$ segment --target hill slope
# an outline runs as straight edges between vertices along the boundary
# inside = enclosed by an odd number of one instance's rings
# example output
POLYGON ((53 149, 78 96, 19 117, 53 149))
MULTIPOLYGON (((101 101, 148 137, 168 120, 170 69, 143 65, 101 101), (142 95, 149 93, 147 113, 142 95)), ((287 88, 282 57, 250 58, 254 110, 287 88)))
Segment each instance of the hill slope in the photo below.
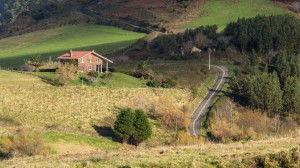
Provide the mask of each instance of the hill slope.
POLYGON ((67 26, 53 29, 49 29, 32 33, 6 38, 0 40, 0 48, 1 52, 0 59, 0 66, 19 66, 23 64, 24 59, 28 59, 33 55, 40 55, 44 57, 44 58, 48 58, 48 56, 52 56, 52 60, 53 59, 71 49, 76 50, 95 50, 100 53, 104 54, 110 51, 113 51, 121 47, 127 46, 135 42, 145 35, 142 33, 137 33, 128 31, 113 27, 106 26, 86 25, 79 25, 75 26, 67 26))
POLYGON ((273 15, 286 13, 285 9, 276 4, 270 0, 254 0, 248 1, 250 0, 229 1, 217 0, 209 1, 198 7, 193 12, 202 16, 200 17, 191 17, 190 21, 184 23, 179 26, 182 28, 196 28, 201 26, 217 24, 220 30, 221 30, 229 23, 243 17, 247 18, 251 17, 255 17, 257 15, 273 15))
POLYGON ((181 30, 187 28, 194 28, 202 25, 211 24, 216 24, 222 27, 227 23, 231 21, 235 21, 238 17, 252 17, 258 14, 265 15, 284 13, 285 9, 276 4, 270 0, 255 0, 249 1, 243 0, 237 1, 225 0, 227 1, 216 0, 212 1, 204 0, 132 0, 127 1, 121 0, 48 0, 43 1, 25 0, 17 0, 13 1, 7 0, 0 0, 0 36, 9 34, 14 35, 26 32, 34 31, 47 28, 51 28, 63 25, 88 23, 91 24, 102 24, 115 26, 136 31, 148 32, 152 30, 162 30, 162 28, 167 28, 172 30, 177 29, 181 30))

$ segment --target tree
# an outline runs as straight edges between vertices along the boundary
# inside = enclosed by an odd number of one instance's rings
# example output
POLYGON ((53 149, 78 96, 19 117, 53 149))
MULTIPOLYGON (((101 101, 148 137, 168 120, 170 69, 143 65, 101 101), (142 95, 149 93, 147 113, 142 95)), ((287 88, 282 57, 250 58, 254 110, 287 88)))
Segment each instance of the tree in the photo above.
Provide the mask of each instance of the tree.
POLYGON ((280 112, 282 108, 282 92, 280 86, 279 80, 277 75, 275 71, 271 74, 269 74, 264 72, 264 73, 256 75, 247 76, 241 88, 241 93, 243 93, 243 95, 248 101, 249 105, 256 108, 262 109, 268 112, 268 115, 272 116, 273 115, 280 112))
POLYGON ((153 77, 153 72, 151 67, 146 61, 142 61, 144 62, 139 63, 136 68, 135 73, 136 76, 141 78, 142 79, 149 79, 153 77))
POLYGON ((131 109, 123 109, 117 117, 117 119, 114 125, 114 133, 117 138, 123 143, 128 141, 128 140, 132 134, 134 130, 133 124, 135 117, 134 119, 134 114, 131 109))
POLYGON ((71 63, 64 63, 66 64, 61 64, 59 68, 56 72, 57 78, 58 83, 62 85, 65 85, 67 82, 76 78, 78 71, 77 66, 71 63))
POLYGON ((135 110, 134 120, 133 124, 134 130, 132 136, 132 138, 133 144, 138 145, 142 142, 146 140, 151 137, 152 131, 152 129, 147 116, 144 112, 145 111, 139 110, 135 110))
POLYGON ((39 67, 43 66, 42 58, 39 56, 32 56, 30 60, 30 61, 27 62, 28 64, 34 67, 34 72, 38 72, 39 68, 39 67))
POLYGON ((287 78, 284 83, 283 92, 283 96, 284 108, 289 114, 292 113, 300 113, 300 82, 296 80, 298 79, 294 77, 287 77, 287 78))

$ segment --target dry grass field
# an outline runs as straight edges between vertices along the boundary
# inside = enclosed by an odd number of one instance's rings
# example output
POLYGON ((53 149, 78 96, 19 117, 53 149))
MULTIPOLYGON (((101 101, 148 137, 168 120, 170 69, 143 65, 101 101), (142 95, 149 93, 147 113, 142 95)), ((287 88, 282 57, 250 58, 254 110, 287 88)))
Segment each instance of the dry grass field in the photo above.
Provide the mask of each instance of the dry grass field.
POLYGON ((189 167, 193 168, 206 167, 210 168, 217 167, 257 167, 255 160, 259 157, 266 158, 265 163, 271 167, 283 167, 279 165, 290 165, 286 167, 298 167, 300 163, 299 157, 300 157, 300 131, 283 137, 269 137, 264 140, 243 142, 238 142, 226 144, 216 144, 208 142, 197 146, 184 146, 162 147, 151 148, 137 147, 139 148, 131 147, 120 148, 117 150, 98 150, 83 154, 77 154, 71 153, 67 154, 66 153, 48 156, 41 156, 22 158, 17 158, 0 162, 0 167, 73 167, 120 167, 124 166, 137 167, 145 167, 176 168, 189 167), (283 162, 271 160, 276 156, 281 157, 283 162))
POLYGON ((106 121, 113 120, 114 116, 116 116, 119 108, 127 107, 132 103, 134 103, 136 107, 143 107, 145 102, 146 102, 149 107, 161 97, 166 96, 172 99, 174 104, 178 105, 180 107, 188 102, 191 94, 189 90, 179 89, 161 89, 139 88, 117 88, 95 87, 82 87, 78 86, 62 87, 56 87, 45 84, 37 77, 32 76, 15 72, 4 71, 0 71, 0 118, 7 118, 15 120, 25 126, 46 126, 58 126, 73 129, 77 129, 94 133, 93 125, 101 126, 106 121))

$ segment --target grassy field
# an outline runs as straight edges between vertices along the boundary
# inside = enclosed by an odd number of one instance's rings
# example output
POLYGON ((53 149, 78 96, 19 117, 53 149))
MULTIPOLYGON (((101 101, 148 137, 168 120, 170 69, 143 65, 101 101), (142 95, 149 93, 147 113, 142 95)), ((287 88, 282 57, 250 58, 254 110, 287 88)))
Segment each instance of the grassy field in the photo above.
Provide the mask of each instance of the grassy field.
POLYGON ((184 23, 181 27, 184 28, 195 28, 206 25, 212 25, 216 24, 219 28, 219 30, 223 30, 226 25, 227 24, 233 21, 235 21, 239 18, 246 18, 253 17, 257 15, 270 15, 281 14, 286 13, 285 9, 275 4, 270 0, 240 0, 236 1, 226 0, 209 0, 199 7, 196 12, 201 12, 205 14, 202 17, 196 18, 189 22, 184 23))
POLYGON ((120 88, 98 87, 85 87, 77 86, 55 87, 42 82, 40 78, 20 73, 4 71, 0 71, 0 101, 0 118, 12 118, 25 126, 34 126, 38 125, 59 126, 64 128, 77 129, 88 132, 95 133, 93 126, 95 125, 100 126, 109 121, 113 122, 119 108, 131 107, 129 105, 139 105, 144 106, 143 102, 138 103, 142 98, 149 106, 157 101, 161 96, 167 96, 174 99, 173 103, 178 105, 180 107, 188 103, 190 96, 190 91, 187 89, 162 89, 140 88, 120 88))
MULTIPOLYGON (((104 74, 99 75, 99 81, 93 84, 89 84, 85 82, 84 82, 78 78, 74 80, 69 82, 67 85, 70 86, 79 86, 83 84, 85 85, 98 86, 104 86, 112 88, 145 88, 147 87, 146 82, 147 84, 147 80, 141 80, 139 79, 123 73, 114 72, 113 74, 112 72, 112 77, 110 80, 106 81, 105 81, 100 77, 104 74)), ((82 74, 81 77, 85 76, 87 75, 82 74)), ((44 76, 46 75, 42 75, 40 76, 44 76)), ((51 79, 51 76, 47 76, 50 77, 51 79)), ((39 73, 42 74, 44 73, 39 73)))
POLYGON ((46 30, 39 31, 23 35, 0 39, 0 66, 4 67, 13 66, 19 66, 23 64, 24 60, 29 58, 33 55, 40 55, 46 59, 50 56, 54 59, 61 54, 62 54, 71 49, 76 50, 96 50, 99 54, 104 54, 108 52, 114 51, 122 47, 127 46, 135 42, 139 39, 146 35, 145 34, 132 32, 113 27, 106 26, 90 25, 78 25, 74 26, 66 26, 58 28, 46 30))
POLYGON ((171 167, 175 168, 190 167, 192 168, 205 167, 211 168, 216 167, 257 167, 255 158, 260 157, 260 158, 265 157, 265 161, 266 167, 281 167, 284 165, 289 165, 283 167, 298 167, 300 163, 299 156, 300 158, 300 132, 298 132, 287 136, 272 138, 267 138, 263 140, 255 141, 228 143, 230 144, 216 144, 208 142, 197 146, 177 146, 169 147, 145 148, 141 147, 135 148, 118 148, 118 150, 106 150, 90 151, 90 153, 82 154, 68 153, 70 154, 60 154, 48 156, 41 156, 20 158, 16 158, 9 160, 5 160, 0 163, 0 167, 83 167, 120 167, 124 166, 149 168, 154 167, 167 168, 171 167), (271 159, 277 158, 276 162, 271 159))

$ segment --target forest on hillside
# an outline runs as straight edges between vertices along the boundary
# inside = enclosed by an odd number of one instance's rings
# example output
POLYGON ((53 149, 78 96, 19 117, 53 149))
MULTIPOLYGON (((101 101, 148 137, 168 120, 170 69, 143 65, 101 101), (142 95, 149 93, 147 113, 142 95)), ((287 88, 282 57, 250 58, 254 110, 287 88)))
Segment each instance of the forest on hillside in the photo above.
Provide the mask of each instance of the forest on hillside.
POLYGON ((300 115, 300 54, 299 56, 300 49, 300 21, 295 17, 288 15, 278 15, 276 16, 258 16, 254 18, 242 18, 227 25, 224 31, 219 33, 217 31, 217 26, 210 26, 202 27, 192 30, 187 30, 183 33, 166 35, 159 38, 150 44, 150 50, 160 53, 159 59, 166 59, 181 60, 201 58, 201 51, 205 51, 212 52, 214 48, 221 55, 226 56, 228 52, 237 53, 234 57, 247 57, 243 61, 238 63, 240 67, 235 69, 230 81, 230 96, 240 104, 247 106, 250 108, 262 110, 270 116, 278 115, 283 116, 300 115))

